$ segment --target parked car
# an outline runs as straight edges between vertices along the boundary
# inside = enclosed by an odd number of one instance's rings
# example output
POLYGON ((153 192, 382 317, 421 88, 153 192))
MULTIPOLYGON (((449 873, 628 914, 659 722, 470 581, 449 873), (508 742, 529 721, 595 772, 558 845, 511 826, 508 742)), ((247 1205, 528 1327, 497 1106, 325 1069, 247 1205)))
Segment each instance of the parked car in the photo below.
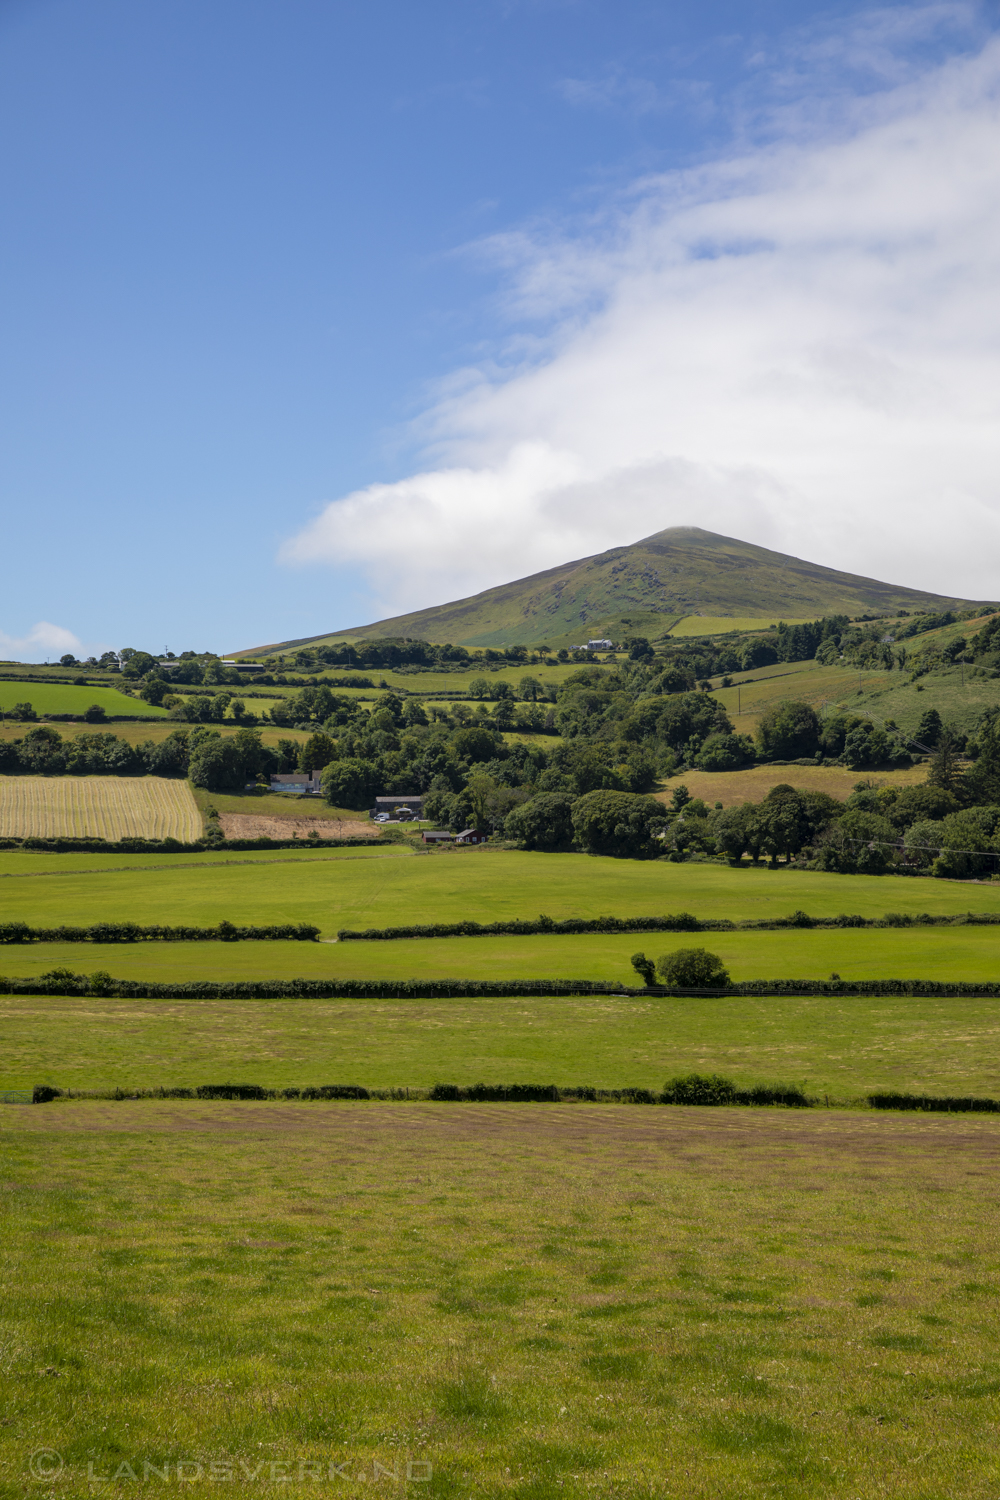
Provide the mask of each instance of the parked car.
POLYGON ((375 815, 373 820, 377 823, 386 823, 390 821, 389 814, 385 813, 380 813, 375 815))

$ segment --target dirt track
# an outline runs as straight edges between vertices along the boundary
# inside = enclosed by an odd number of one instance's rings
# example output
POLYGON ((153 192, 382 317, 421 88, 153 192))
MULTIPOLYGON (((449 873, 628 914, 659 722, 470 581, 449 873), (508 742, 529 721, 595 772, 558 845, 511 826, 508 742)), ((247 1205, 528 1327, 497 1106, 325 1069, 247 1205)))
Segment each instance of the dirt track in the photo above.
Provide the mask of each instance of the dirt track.
POLYGON ((222 813, 219 820, 226 838, 243 839, 269 838, 288 839, 297 834, 303 839, 314 831, 323 840, 339 840, 351 838, 378 838, 379 828, 368 821, 297 817, 285 817, 222 813))

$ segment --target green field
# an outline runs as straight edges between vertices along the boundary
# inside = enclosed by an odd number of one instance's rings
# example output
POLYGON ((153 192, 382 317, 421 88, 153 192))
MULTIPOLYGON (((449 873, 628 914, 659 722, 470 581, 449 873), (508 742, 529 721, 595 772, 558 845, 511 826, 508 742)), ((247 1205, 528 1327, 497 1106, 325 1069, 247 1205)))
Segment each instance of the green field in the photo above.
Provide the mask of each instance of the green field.
POLYGON ((700 917, 763 918, 802 909, 818 917, 842 913, 1000 911, 1000 886, 900 877, 843 876, 796 870, 645 862, 579 855, 494 850, 488 847, 440 852, 385 852, 345 866, 343 855, 319 855, 315 869, 267 855, 244 864, 245 856, 198 857, 198 868, 180 868, 188 856, 153 861, 142 881, 130 872, 141 864, 134 856, 43 856, 0 851, 0 885, 7 920, 21 919, 37 926, 127 919, 145 923, 187 923, 206 926, 238 916, 245 923, 299 921, 314 923, 329 937, 339 928, 470 920, 485 922, 546 914, 554 918, 641 915, 689 911, 700 917))
POLYGON ((579 1500, 598 1495, 736 1500, 752 1494, 856 1500, 962 1500, 993 1495, 1000 1452, 997 1199, 1000 1123, 966 1118, 905 1119, 830 1113, 583 1106, 142 1104, 4 1107, 5 1421, 0 1433, 0 1491, 6 1495, 155 1492, 199 1480, 291 1495, 385 1493, 579 1500))
POLYGON ((41 684, 32 682, 0 681, 0 712, 9 712, 17 703, 30 702, 39 715, 58 714, 83 714, 92 705, 97 704, 104 708, 107 716, 120 715, 166 717, 166 711, 152 706, 140 699, 128 696, 114 688, 73 686, 68 684, 41 684))
POLYGON ((718 635, 739 632, 763 631, 782 620, 789 625, 815 620, 815 615, 804 617, 793 617, 777 614, 757 616, 705 616, 694 614, 685 616, 667 632, 668 636, 683 638, 718 635))
MULTIPOLYGON (((3 973, 12 977, 32 977, 61 965, 87 972, 104 968, 119 978, 171 983, 196 980, 311 979, 465 979, 469 980, 580 979, 639 985, 628 960, 639 947, 655 957, 682 947, 703 946, 720 955, 735 982, 762 979, 826 980, 835 969, 844 980, 887 978, 935 980, 941 982, 994 982, 1000 972, 1000 928, 963 926, 957 928, 782 931, 689 934, 645 934, 455 938, 307 944, 298 942, 85 944, 38 943, 6 946, 0 954, 3 973)), ((375 873, 366 865, 352 872, 362 877, 375 873)))
POLYGON ((793 1082, 840 1103, 886 1089, 1000 1098, 1000 1004, 994 1000, 838 997, 683 1000, 616 996, 473 1000, 169 1001, 0 996, 4 1042, 0 1089, 28 1088, 41 1081, 72 1090, 149 1089, 234 1080, 278 1086, 352 1082, 375 1088, 430 1087, 436 1082, 542 1083, 659 1089, 676 1073, 719 1071, 743 1084, 793 1082))

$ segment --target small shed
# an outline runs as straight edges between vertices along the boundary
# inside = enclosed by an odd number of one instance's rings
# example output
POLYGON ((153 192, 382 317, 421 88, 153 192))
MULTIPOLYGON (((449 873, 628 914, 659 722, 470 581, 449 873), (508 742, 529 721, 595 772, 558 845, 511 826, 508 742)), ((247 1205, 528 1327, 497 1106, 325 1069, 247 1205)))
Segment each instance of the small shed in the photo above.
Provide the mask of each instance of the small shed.
POLYGON ((424 830, 422 833, 422 839, 425 844, 431 844, 450 843, 456 841, 456 837, 452 832, 441 830, 424 830))

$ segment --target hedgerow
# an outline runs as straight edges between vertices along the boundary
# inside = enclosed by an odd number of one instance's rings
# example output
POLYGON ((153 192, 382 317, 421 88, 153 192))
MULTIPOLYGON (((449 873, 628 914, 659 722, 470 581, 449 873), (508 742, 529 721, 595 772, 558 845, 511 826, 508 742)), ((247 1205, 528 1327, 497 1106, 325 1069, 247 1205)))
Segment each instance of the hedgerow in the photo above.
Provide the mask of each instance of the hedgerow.
POLYGON ((864 981, 766 980, 748 981, 716 989, 686 989, 674 986, 633 988, 600 981, 565 979, 488 981, 451 979, 425 980, 325 980, 303 979, 240 981, 192 981, 167 984, 130 980, 117 980, 107 974, 77 974, 67 969, 57 969, 33 978, 0 977, 0 994, 99 994, 124 999, 190 998, 195 999, 357 999, 554 997, 588 995, 612 995, 624 998, 705 998, 851 996, 882 997, 1000 998, 1000 982, 976 983, 881 979, 864 981))
POLYGON ((868 1102, 871 1107, 878 1109, 916 1110, 932 1112, 987 1112, 1000 1113, 1000 1101, 987 1098, 919 1095, 899 1092, 868 1095, 868 1102))
MULTIPOLYGON (((129 1091, 118 1088, 106 1096, 114 1098, 168 1098, 214 1100, 314 1100, 425 1099, 437 1102, 499 1102, 518 1103, 603 1102, 654 1105, 662 1104, 705 1105, 739 1104, 765 1106, 808 1107, 812 1102, 798 1088, 760 1085, 748 1090, 738 1089, 731 1081, 717 1076, 691 1075, 667 1085, 662 1094, 645 1088, 605 1089, 532 1084, 436 1084, 430 1089, 408 1089, 371 1090, 358 1085, 333 1085, 275 1088, 254 1084, 221 1084, 129 1091)), ((32 1102, 45 1103, 80 1091, 65 1091, 49 1086, 35 1086, 32 1102)))
POLYGON ((201 854, 209 850, 240 851, 283 849, 365 847, 389 841, 380 836, 325 839, 317 837, 281 839, 264 838, 250 839, 228 839, 215 837, 194 842, 183 842, 170 838, 159 840, 131 838, 111 842, 100 838, 0 838, 0 850, 20 849, 54 853, 189 853, 201 854))
POLYGON ((803 928, 895 928, 915 926, 1000 925, 1000 913, 966 913, 955 916, 948 915, 892 913, 876 918, 845 914, 833 917, 813 917, 799 910, 787 917, 754 920, 700 919, 686 912, 672 915, 625 917, 604 916, 593 919, 567 919, 558 921, 542 916, 536 920, 520 919, 483 924, 473 921, 445 924, 412 924, 360 930, 342 929, 337 932, 338 941, 378 941, 402 939, 513 935, 570 935, 645 932, 690 932, 757 931, 803 928))
POLYGON ((262 926, 237 926, 224 921, 211 928, 151 925, 143 925, 127 922, 102 922, 87 927, 63 926, 51 928, 33 928, 22 922, 0 923, 0 944, 12 945, 38 942, 95 943, 133 943, 147 941, 218 941, 283 940, 316 941, 321 930, 317 927, 306 923, 262 926))

